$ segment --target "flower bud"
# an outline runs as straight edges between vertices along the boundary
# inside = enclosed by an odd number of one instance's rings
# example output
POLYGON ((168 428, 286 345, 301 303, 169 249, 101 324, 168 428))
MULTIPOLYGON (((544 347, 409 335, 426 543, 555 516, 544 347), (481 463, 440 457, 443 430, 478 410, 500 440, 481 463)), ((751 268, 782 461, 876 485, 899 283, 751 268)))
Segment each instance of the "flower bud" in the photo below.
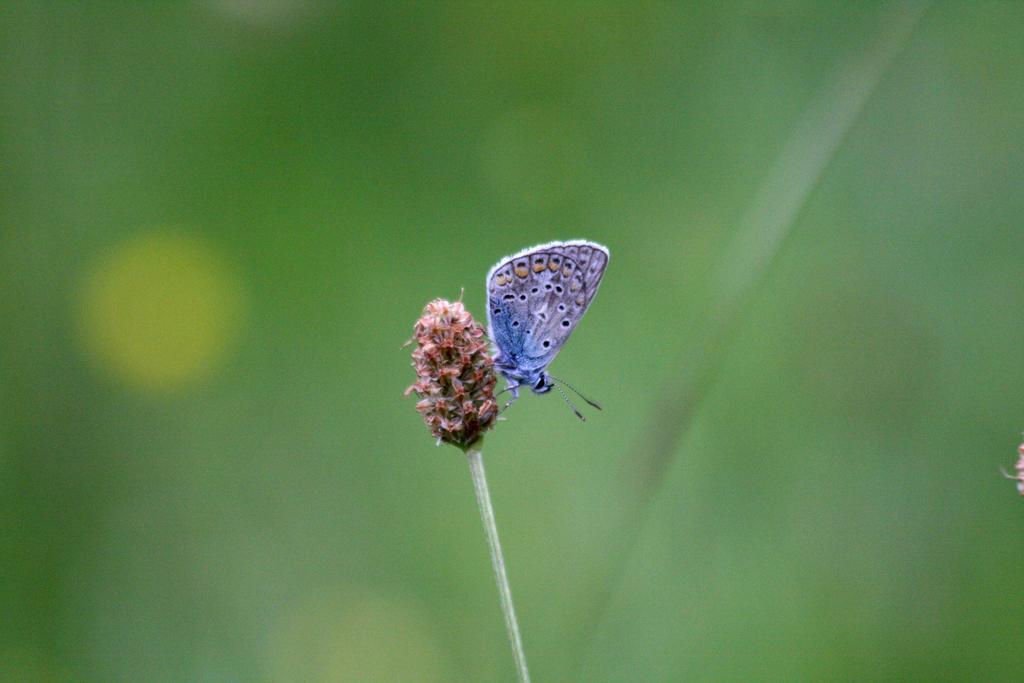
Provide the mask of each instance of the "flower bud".
POLYGON ((1010 479, 1017 481, 1017 486, 1018 492, 1022 495, 1024 495, 1024 444, 1021 444, 1018 448, 1018 460, 1015 466, 1015 475, 1011 475, 1004 472, 1004 476, 1010 479))
POLYGON ((444 441, 464 449, 474 444, 496 422, 498 410, 493 391, 497 381, 484 329, 465 308, 461 301, 450 302, 439 298, 429 302, 414 327, 414 337, 408 341, 417 345, 412 352, 412 364, 418 380, 404 391, 406 395, 415 392, 419 399, 416 408, 438 443, 444 441))

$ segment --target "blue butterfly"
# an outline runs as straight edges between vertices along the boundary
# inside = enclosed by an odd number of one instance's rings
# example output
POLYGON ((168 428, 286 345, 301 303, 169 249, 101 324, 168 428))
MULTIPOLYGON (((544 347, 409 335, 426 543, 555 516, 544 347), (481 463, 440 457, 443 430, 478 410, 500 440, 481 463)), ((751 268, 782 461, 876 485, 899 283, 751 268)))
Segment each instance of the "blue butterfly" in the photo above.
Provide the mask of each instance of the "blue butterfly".
MULTIPOLYGON (((547 368, 566 342, 594 298, 609 261, 610 253, 605 246, 584 239, 535 246, 500 260, 487 273, 488 314, 489 335, 497 347, 495 366, 506 379, 514 401, 518 396, 518 387, 527 386, 536 394, 548 393, 557 381, 580 394, 569 385, 547 373, 547 368)), ((560 388, 560 392, 579 417, 585 419, 560 388)), ((579 394, 585 401, 599 409, 598 405, 579 394)))

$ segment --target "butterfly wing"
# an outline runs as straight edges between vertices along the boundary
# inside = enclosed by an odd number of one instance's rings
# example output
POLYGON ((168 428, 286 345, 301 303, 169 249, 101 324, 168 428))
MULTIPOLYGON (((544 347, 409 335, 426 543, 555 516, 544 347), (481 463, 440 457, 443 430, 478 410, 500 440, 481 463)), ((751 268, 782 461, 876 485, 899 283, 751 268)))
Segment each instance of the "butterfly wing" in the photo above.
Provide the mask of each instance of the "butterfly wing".
POLYGON ((514 364, 528 374, 545 369, 565 343, 594 298, 609 260, 609 252, 606 247, 592 242, 579 240, 567 242, 555 242, 530 248, 498 262, 487 275, 488 317, 491 335, 497 346, 504 365, 514 364))

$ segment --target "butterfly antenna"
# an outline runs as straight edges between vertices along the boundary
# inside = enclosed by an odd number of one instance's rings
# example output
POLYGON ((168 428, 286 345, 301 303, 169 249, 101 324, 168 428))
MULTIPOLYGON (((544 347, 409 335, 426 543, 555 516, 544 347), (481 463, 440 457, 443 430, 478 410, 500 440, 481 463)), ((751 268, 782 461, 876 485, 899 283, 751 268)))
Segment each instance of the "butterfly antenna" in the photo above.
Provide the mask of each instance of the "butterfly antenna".
POLYGON ((548 373, 547 377, 567 387, 575 393, 587 403, 598 410, 602 410, 601 406, 588 398, 578 391, 570 384, 558 378, 553 376, 548 373))
POLYGON ((561 388, 560 386, 556 385, 555 386, 563 398, 573 411, 580 420, 585 422, 586 420, 585 416, 582 414, 572 402, 567 395, 561 388))

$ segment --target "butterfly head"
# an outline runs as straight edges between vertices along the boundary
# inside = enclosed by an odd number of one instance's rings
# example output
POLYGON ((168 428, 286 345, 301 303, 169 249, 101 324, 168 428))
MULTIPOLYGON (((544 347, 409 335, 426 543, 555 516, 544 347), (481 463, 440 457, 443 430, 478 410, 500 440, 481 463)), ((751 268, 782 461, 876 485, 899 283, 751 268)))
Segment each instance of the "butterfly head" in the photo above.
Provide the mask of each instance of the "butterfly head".
POLYGON ((549 392, 554 386, 544 371, 531 369, 519 366, 513 361, 503 365, 500 355, 496 361, 495 366, 508 381, 511 387, 529 387, 535 394, 543 394, 549 392))

